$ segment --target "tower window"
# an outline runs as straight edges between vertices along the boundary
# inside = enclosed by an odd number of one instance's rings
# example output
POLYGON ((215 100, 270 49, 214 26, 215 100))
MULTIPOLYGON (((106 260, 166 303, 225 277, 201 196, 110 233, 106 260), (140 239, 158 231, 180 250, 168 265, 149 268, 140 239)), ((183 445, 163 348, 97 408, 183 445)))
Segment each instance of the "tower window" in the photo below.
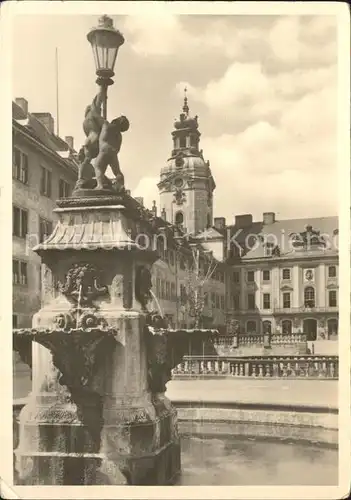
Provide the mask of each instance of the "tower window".
POLYGON ((182 225, 184 221, 184 217, 182 212, 177 212, 175 216, 175 224, 180 225, 182 225))
POLYGON ((186 138, 184 137, 180 137, 179 142, 180 149, 181 148, 185 148, 186 146, 186 138))

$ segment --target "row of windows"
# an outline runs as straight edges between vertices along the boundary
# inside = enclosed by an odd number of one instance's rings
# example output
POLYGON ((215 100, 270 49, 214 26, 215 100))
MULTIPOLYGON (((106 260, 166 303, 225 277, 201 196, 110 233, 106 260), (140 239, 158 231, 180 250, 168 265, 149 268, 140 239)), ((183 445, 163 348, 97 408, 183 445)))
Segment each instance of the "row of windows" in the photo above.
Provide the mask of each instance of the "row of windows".
MULTIPOLYGON (((306 287, 304 294, 304 306, 310 308, 316 307, 315 302, 315 291, 313 287, 306 287)), ((337 290, 330 290, 328 293, 328 307, 337 307, 337 290)), ((282 297, 283 299, 283 309, 290 309, 292 306, 292 294, 289 292, 284 292, 282 297)), ((263 293, 263 309, 271 309, 271 293, 263 293)), ((256 307, 255 298, 255 294, 247 294, 247 304, 249 310, 254 310, 256 307)), ((232 296, 232 306, 234 310, 240 309, 240 298, 239 294, 235 294, 237 295, 232 296)))
MULTIPOLYGON (((26 238, 28 231, 28 211, 15 206, 13 206, 13 236, 22 238, 26 238)), ((39 242, 43 242, 53 231, 53 225, 52 221, 47 220, 39 216, 39 242)))
MULTIPOLYGON (((283 268, 282 271, 282 280, 291 280, 291 268, 283 268)), ((335 278, 337 275, 337 270, 336 266, 328 266, 328 278, 335 278)), ((255 271, 251 270, 246 272, 246 278, 247 282, 255 282, 255 271)), ((262 270, 262 277, 263 281, 271 281, 271 270, 262 270)), ((240 283, 240 272, 236 270, 233 274, 233 279, 234 283, 240 283)))
MULTIPOLYGON (((178 138, 175 138, 174 141, 174 146, 177 150, 178 146, 180 148, 186 148, 187 146, 186 136, 182 136, 178 138)), ((190 139, 189 141, 191 146, 195 147, 196 146, 198 142, 198 138, 194 135, 190 135, 190 139)))
MULTIPOLYGON (((212 309, 219 309, 224 310, 225 308, 225 297, 222 295, 212 292, 211 295, 211 305, 212 309)), ((205 305, 208 306, 209 306, 208 300, 209 296, 210 295, 206 295, 205 298, 205 305)))
POLYGON ((167 281, 165 281, 157 277, 156 282, 156 296, 161 299, 166 300, 175 300, 176 296, 176 294, 175 283, 171 283, 167 281))
MULTIPOLYGON (((164 249, 164 243, 162 239, 158 239, 157 244, 157 251, 160 257, 163 260, 172 266, 175 266, 175 262, 176 254, 174 250, 170 249, 164 249)), ((193 258, 180 254, 177 261, 178 265, 181 270, 186 270, 190 268, 193 264, 193 258)), ((224 283, 225 279, 224 272, 218 269, 215 269, 211 276, 211 279, 219 282, 224 283)), ((200 264, 200 271, 206 276, 208 272, 208 265, 202 261, 200 264)))
MULTIPOLYGON (((175 283, 170 282, 157 278, 156 281, 156 296, 161 299, 166 300, 176 300, 176 292, 175 283)), ((212 309, 225 309, 225 299, 224 295, 216 294, 214 291, 210 294, 205 292, 204 299, 204 306, 209 307, 211 306, 212 309)), ((182 283, 180 286, 180 303, 185 306, 187 302, 187 295, 186 286, 182 283)))
MULTIPOLYGON (((338 330, 338 319, 332 318, 327 321, 327 329, 329 335, 333 334, 337 334, 338 330)), ((287 319, 282 321, 281 326, 281 332, 284 334, 291 334, 293 329, 293 324, 292 320, 287 319)), ((256 320, 248 320, 246 323, 246 332, 249 334, 253 334, 257 333, 258 323, 256 320)), ((262 322, 262 329, 263 333, 272 333, 272 322, 267 320, 262 322)))
MULTIPOLYGON (((26 185, 30 184, 29 183, 29 168, 28 155, 27 155, 18 149, 14 147, 13 158, 13 178, 26 185)), ((44 167, 41 167, 40 190, 40 194, 50 198, 52 195, 52 171, 44 167)), ((59 198, 69 197, 71 190, 69 183, 60 178, 59 183, 59 198)))

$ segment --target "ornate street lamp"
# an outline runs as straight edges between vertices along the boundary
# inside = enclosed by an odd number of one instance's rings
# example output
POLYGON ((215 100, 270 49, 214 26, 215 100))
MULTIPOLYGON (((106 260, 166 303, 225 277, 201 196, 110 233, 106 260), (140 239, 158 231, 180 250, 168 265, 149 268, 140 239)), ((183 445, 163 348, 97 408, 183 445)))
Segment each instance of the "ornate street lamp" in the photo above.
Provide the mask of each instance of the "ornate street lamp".
POLYGON ((97 79, 96 83, 101 86, 104 97, 103 106, 103 116, 105 120, 107 116, 107 87, 113 84, 114 68, 119 48, 124 42, 124 37, 119 31, 114 28, 112 19, 106 15, 103 15, 99 20, 99 24, 88 33, 87 38, 92 47, 95 62, 97 79))

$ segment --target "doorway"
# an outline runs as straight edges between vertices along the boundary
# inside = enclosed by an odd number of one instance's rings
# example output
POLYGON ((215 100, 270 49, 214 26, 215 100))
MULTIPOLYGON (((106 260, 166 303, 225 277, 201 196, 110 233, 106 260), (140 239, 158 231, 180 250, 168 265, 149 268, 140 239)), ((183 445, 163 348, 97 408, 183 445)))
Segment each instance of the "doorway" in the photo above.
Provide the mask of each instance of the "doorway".
POLYGON ((307 341, 315 341, 317 337, 317 320, 313 319, 305 319, 303 323, 303 332, 306 336, 307 337, 307 341))

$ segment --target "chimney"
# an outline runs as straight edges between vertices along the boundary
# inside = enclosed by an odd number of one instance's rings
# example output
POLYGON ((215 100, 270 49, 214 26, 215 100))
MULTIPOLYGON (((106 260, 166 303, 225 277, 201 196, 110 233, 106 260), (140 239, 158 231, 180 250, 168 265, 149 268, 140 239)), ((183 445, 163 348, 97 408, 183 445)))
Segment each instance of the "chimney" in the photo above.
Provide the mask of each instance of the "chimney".
POLYGON ((22 110, 27 117, 28 114, 28 101, 26 99, 22 98, 15 98, 15 102, 22 110))
POLYGON ((235 226, 237 226, 241 228, 250 226, 253 223, 252 214, 241 214, 243 215, 239 215, 235 216, 235 226))
POLYGON ((224 230, 226 226, 226 219, 223 217, 218 217, 214 218, 214 227, 218 230, 224 230))
POLYGON ((74 140, 73 136, 65 136, 65 141, 68 145, 70 149, 74 150, 74 140))
POLYGON ((52 135, 53 134, 55 133, 54 128, 54 120, 51 114, 47 112, 43 113, 32 113, 49 131, 52 135))
POLYGON ((156 202, 154 199, 153 202, 152 210, 151 210, 154 216, 157 217, 157 209, 156 202))
POLYGON ((275 221, 275 213, 273 212, 264 212, 263 215, 263 224, 266 225, 273 224, 275 221))
POLYGON ((144 200, 143 197, 135 197, 135 199, 143 208, 144 204, 144 200))
POLYGON ((161 218, 165 221, 167 221, 166 212, 165 208, 163 208, 161 212, 161 218))

